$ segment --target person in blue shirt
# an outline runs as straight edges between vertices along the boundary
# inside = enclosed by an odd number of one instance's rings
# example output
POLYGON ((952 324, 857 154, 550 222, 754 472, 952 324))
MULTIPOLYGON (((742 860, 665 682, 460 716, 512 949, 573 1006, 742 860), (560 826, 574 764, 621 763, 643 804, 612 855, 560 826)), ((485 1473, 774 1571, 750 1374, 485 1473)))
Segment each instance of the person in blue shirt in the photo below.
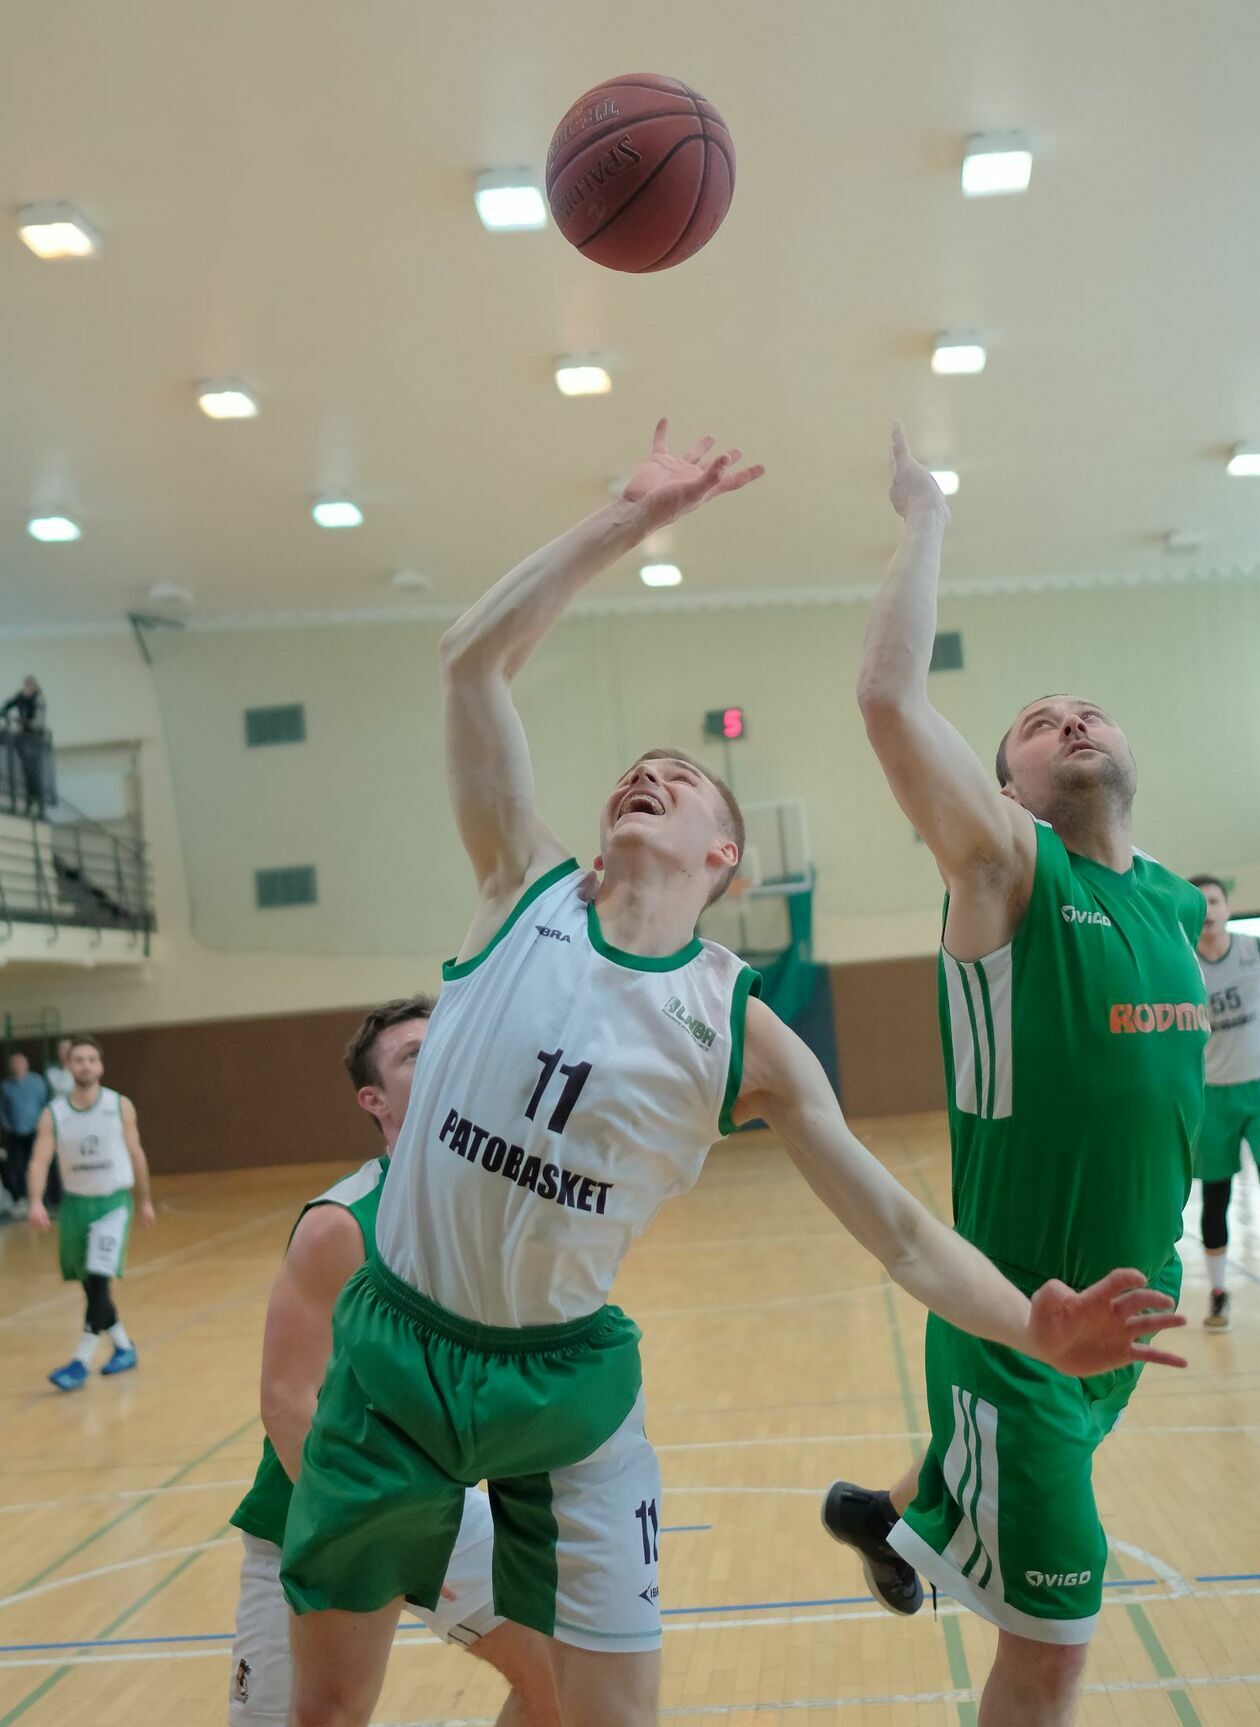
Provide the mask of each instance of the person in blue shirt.
POLYGON ((15 1051, 9 1058, 9 1076, 0 1085, 0 1126, 3 1130, 6 1154, 2 1172, 4 1187, 18 1215, 24 1215, 26 1207, 26 1175, 40 1116, 48 1100, 48 1087, 43 1077, 32 1071, 27 1056, 15 1051))

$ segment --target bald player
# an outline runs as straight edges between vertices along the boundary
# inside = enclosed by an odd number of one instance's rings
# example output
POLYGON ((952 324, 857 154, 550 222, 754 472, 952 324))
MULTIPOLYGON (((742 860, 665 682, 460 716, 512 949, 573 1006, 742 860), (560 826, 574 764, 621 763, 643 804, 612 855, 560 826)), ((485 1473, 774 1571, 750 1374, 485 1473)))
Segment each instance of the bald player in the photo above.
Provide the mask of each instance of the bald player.
MULTIPOLYGON (((892 435, 892 504, 905 523, 901 543, 873 608, 860 672, 859 699, 868 735, 899 804, 933 852, 948 890, 938 978, 957 1229, 1027 1292, 1053 1277, 1081 1290, 1117 1260, 1140 1268, 1152 1286, 1175 1298, 1182 1273, 1176 1250, 1203 1110, 1203 1062, 1209 1022, 1195 949, 1204 916, 1203 894, 1133 846, 1132 810, 1137 775, 1131 748, 1115 720, 1095 701, 1066 693, 1043 696, 1020 709, 997 750, 996 782, 927 696, 942 545, 950 513, 930 472, 913 458, 900 426, 892 435)), ((823 1507, 830 1533, 859 1550, 874 1594, 892 1612, 915 1612, 923 1597, 916 1570, 999 1628, 997 1653, 980 1709, 982 1727, 1058 1727, 1069 1722, 1098 1613, 1107 1548, 1090 1481, 1094 1451, 1119 1418, 1141 1374, 1140 1361, 1103 1374, 1065 1377, 1001 1343, 977 1339, 935 1315, 927 1323, 926 1365, 932 1441, 924 1464, 886 1495, 835 1482, 823 1507)))

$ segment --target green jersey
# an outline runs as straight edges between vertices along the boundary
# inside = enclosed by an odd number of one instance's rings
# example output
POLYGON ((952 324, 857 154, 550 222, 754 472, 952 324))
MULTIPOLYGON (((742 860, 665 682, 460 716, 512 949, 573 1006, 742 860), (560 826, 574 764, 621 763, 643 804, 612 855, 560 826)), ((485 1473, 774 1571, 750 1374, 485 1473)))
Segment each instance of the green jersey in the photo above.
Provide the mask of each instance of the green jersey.
POLYGON ((1124 874, 1069 852, 1050 826, 1037 822, 1035 871, 1030 903, 1010 944, 978 962, 960 962, 941 948, 939 1002, 948 1091, 956 1227, 1028 1292, 1051 1276, 1080 1289, 1117 1267, 1133 1266, 1152 1280, 1175 1254, 1204 1107, 1204 1054, 1211 1026, 1195 949, 1206 909, 1201 892, 1139 851, 1124 874))
MULTIPOLYGON (((230 1520, 233 1525, 278 1547, 282 1546, 293 1486, 269 1439, 264 1437, 262 1457, 253 1483, 230 1520)), ((358 1223, 364 1242, 365 1258, 374 1244, 376 1217, 389 1158, 382 1156, 368 1162, 304 1207, 289 1240, 306 1214, 316 1206, 335 1204, 347 1209, 358 1223)))

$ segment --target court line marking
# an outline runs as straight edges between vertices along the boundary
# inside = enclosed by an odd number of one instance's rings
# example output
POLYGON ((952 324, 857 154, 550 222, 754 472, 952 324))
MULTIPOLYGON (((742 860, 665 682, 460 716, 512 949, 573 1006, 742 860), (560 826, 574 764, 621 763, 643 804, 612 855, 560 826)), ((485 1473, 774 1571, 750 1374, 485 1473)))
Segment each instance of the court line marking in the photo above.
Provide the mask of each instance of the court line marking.
MULTIPOLYGON (((723 1440, 666 1443, 655 1445, 657 1454, 773 1447, 780 1448, 814 1445, 838 1446, 872 1442, 925 1441, 931 1437, 927 1429, 835 1434, 769 1436, 723 1440)), ((129 1498, 148 1498, 163 1494, 202 1492, 249 1486, 255 1477, 246 1476, 201 1483, 182 1483, 139 1489, 118 1489, 0 1505, 0 1516, 69 1505, 129 1498)), ((1260 1423, 1167 1425, 1126 1423, 1109 1436, 1109 1441, 1146 1435, 1260 1435, 1260 1423)), ((666 1492, 700 1491, 670 1484, 666 1492)), ((742 1490, 768 1492, 786 1490, 768 1487, 742 1490)), ((798 1492, 815 1490, 793 1489, 798 1492)))
POLYGON ((882 1283, 830 1291, 765 1299, 753 1302, 707 1304, 693 1304, 689 1306, 659 1309, 643 1308, 635 1305, 635 1319, 694 1316, 698 1313, 730 1313, 766 1310, 799 1305, 815 1306, 825 1302, 841 1302, 877 1294, 885 1287, 882 1283))
POLYGON ((0 1506, 0 1515, 19 1513, 38 1509, 57 1508, 67 1505, 120 1499, 154 1497, 161 1494, 204 1492, 219 1488, 249 1486, 255 1478, 252 1476, 219 1480, 207 1483, 186 1483, 142 1489, 112 1490, 0 1506))
MULTIPOLYGON (((289 1207, 280 1207, 209 1237, 143 1263, 128 1273, 128 1280, 132 1282, 186 1258, 194 1257, 226 1240, 239 1240, 241 1236, 255 1232, 279 1217, 292 1215, 289 1207)), ((60 1293, 0 1317, 0 1328, 9 1327, 30 1316, 65 1303, 69 1290, 64 1284, 60 1293)))
POLYGON ((214 1547, 235 1544, 230 1536, 193 1544, 156 1551, 40 1584, 0 1599, 0 1610, 79 1583, 141 1567, 153 1562, 202 1552, 214 1547))
MULTIPOLYGON (((17 1593, 22 1594, 41 1583, 60 1567, 128 1518, 146 1502, 147 1495, 128 1506, 25 1581, 17 1593)), ((253 1416, 177 1470, 164 1486, 174 1485, 184 1476, 241 1436, 257 1422, 258 1416, 253 1416)))
MULTIPOLYGON (((851 1611, 666 1623, 662 1630, 669 1635, 757 1629, 794 1629, 802 1625, 839 1623, 866 1620, 892 1628, 896 1622, 884 1610, 872 1605, 851 1611)), ((230 1656, 229 1647, 184 1649, 171 1648, 111 1650, 103 1654, 31 1656, 0 1659, 0 1670, 54 1666, 62 1671, 75 1666, 191 1659, 224 1659, 230 1656)), ((1098 1692, 1125 1690, 1173 1691, 1191 1685, 1236 1684, 1260 1684, 1260 1674, 1217 1678, 1170 1677, 1148 1681, 1128 1681, 1094 1686, 1098 1692)), ((1185 1599, 1204 1601, 1260 1596, 1260 1585, 1232 1590, 1191 1589, 1185 1599)), ((394 1649, 414 1647, 441 1647, 440 1640, 428 1633, 403 1633, 395 1640, 394 1649)), ((941 1618, 956 1618, 970 1613, 970 1609, 944 1598, 938 1607, 941 1618)), ((1126 1607, 1134 1604, 1119 1593, 1103 1600, 1103 1608, 1126 1607)), ((417 1727, 454 1727, 449 1721, 421 1723, 417 1727)), ((954 1693, 933 1694, 926 1700, 949 1701, 954 1693)), ((873 1702, 902 1702, 908 1699, 891 1695, 873 1702)), ((739 1709, 772 1708, 773 1704, 738 1705, 739 1709)), ((793 1707, 828 1707, 828 1703, 801 1703, 793 1707)), ((223 1633, 222 1640, 227 1643, 233 1634, 223 1633)), ((979 1693, 963 1693, 962 1701, 979 1693)), ((90 1640, 72 1647, 90 1647, 90 1640)), ((0 1718, 0 1727, 12 1717, 0 1718)))

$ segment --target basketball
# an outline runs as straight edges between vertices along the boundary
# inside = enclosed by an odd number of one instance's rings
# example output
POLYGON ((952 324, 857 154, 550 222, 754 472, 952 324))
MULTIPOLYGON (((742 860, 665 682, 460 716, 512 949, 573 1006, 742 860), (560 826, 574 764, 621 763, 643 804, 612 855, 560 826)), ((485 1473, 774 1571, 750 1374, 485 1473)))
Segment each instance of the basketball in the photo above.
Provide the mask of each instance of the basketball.
POLYGON ((607 81, 584 94, 567 112, 553 135, 547 156, 546 187, 553 218, 564 237, 587 258, 612 270, 645 274, 679 265, 706 245, 727 215, 735 185, 735 156, 730 132, 715 106, 679 79, 649 74, 632 74, 607 81))

